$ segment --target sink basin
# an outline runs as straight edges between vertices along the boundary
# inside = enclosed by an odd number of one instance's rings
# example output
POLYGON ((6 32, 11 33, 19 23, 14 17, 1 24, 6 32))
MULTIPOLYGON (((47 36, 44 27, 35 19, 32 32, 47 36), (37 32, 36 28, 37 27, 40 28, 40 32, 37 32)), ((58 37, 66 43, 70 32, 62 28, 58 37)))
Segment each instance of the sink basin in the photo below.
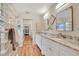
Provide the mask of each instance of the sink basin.
POLYGON ((66 38, 65 40, 64 38, 64 40, 69 42, 73 44, 79 45, 79 41, 77 41, 77 40, 73 38, 73 39, 66 38))
POLYGON ((51 38, 57 38, 57 34, 51 34, 47 33, 43 33, 41 34, 51 38))
POLYGON ((58 37, 57 34, 47 34, 47 36, 49 36, 51 38, 57 38, 58 37))

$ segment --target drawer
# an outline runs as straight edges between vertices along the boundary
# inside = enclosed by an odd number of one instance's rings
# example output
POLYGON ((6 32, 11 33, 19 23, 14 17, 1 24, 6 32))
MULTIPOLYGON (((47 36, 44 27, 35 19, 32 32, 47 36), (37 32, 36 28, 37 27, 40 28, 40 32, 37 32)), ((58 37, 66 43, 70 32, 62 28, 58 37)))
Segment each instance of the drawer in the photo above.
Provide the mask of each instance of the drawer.
POLYGON ((53 41, 49 39, 48 39, 47 43, 48 41, 48 46, 52 48, 50 49, 59 49, 59 44, 58 43, 53 41))
POLYGON ((68 56, 79 56, 79 51, 74 50, 71 48, 61 45, 60 48, 60 55, 63 56, 61 55, 68 56))
POLYGON ((51 41, 53 40, 47 39, 46 40, 46 45, 45 43, 46 47, 45 47, 47 52, 45 53, 49 56, 58 56, 59 54, 59 46, 58 45, 60 44, 56 44, 58 43, 51 41))
POLYGON ((41 36, 40 35, 36 35, 36 43, 39 47, 41 50, 41 43, 42 45, 41 36))

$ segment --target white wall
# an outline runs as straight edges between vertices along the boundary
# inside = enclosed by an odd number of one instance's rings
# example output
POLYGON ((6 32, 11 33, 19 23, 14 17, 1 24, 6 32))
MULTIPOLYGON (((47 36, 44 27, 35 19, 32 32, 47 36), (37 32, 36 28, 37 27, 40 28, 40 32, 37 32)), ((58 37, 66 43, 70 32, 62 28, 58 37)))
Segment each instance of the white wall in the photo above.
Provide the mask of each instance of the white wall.
POLYGON ((41 32, 42 31, 44 27, 43 22, 44 22, 42 17, 38 15, 35 15, 33 18, 33 19, 32 23, 33 21, 32 25, 33 29, 32 30, 33 36, 32 34, 33 40, 34 45, 36 42, 35 43, 36 35, 35 37, 36 33, 37 32, 41 32))

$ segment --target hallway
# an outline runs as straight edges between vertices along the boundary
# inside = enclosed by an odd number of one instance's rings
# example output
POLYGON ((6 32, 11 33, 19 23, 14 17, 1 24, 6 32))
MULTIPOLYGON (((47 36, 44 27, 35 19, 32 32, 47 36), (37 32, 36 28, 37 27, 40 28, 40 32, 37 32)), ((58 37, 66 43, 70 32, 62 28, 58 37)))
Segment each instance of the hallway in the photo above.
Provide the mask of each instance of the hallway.
POLYGON ((21 56, 41 56, 42 55, 40 50, 37 46, 32 44, 32 38, 30 36, 26 36, 24 41, 23 46, 18 48, 18 55, 21 56))
POLYGON ((63 4, 57 3, 0 3, 0 56, 79 56, 79 3, 75 4, 76 3, 61 3, 63 4))

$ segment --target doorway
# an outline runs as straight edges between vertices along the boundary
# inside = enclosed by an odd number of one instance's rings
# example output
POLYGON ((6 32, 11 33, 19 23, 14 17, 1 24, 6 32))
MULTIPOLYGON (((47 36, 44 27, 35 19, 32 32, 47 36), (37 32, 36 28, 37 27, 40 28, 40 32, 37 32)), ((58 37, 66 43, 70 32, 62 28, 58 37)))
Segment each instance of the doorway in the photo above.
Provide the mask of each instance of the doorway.
POLYGON ((23 32, 25 36, 29 35, 29 26, 24 26, 23 32))

